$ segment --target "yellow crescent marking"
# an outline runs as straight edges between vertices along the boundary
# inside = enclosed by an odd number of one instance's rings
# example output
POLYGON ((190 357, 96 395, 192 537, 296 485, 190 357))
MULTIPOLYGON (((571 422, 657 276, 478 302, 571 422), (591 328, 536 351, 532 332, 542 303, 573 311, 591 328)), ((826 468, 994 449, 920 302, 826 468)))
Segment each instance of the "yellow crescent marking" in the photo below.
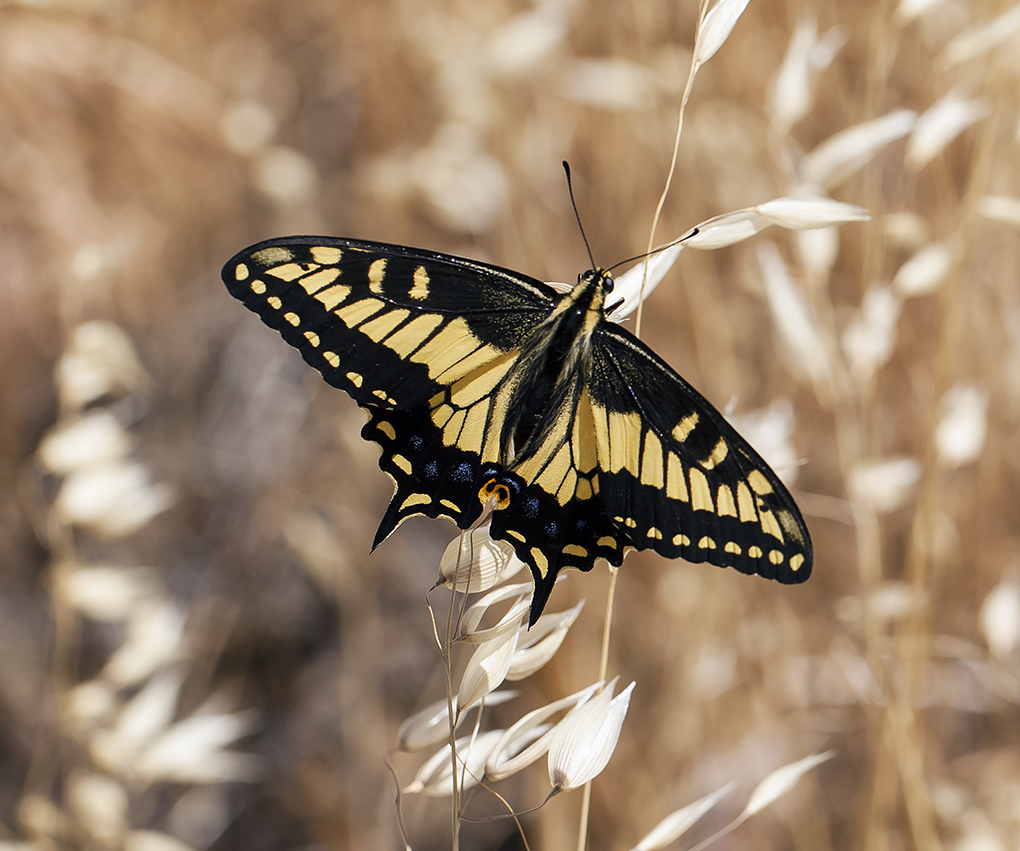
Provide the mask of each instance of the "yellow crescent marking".
POLYGON ((441 499, 440 504, 449 509, 459 514, 460 512, 459 506, 447 499, 441 499))
POLYGON ((403 455, 392 455, 392 462, 406 474, 410 475, 412 471, 412 465, 403 455))
POLYGON ((802 566, 805 560, 803 555, 798 554, 791 557, 790 562, 790 566, 791 570, 796 571, 802 566))
POLYGON ((684 442, 689 435, 694 429, 698 423, 699 417, 698 413, 694 412, 681 420, 672 432, 673 437, 680 442, 684 442))
POLYGON ((305 331, 304 335, 306 339, 313 347, 318 347, 320 343, 320 339, 318 335, 314 332, 310 331, 305 331))
POLYGON ((254 279, 250 284, 251 290, 255 293, 260 295, 266 292, 267 287, 264 282, 258 279, 254 279))
POLYGON ((731 554, 740 555, 742 551, 741 547, 734 542, 728 542, 724 547, 724 551, 731 554))
POLYGON ((323 351, 323 356, 327 361, 333 368, 337 368, 340 364, 340 360, 339 356, 335 353, 330 351, 323 351))
POLYGON ((707 536, 703 536, 699 541, 697 547, 704 549, 716 549, 716 542, 711 538, 707 536))
POLYGON ((748 550, 748 555, 750 558, 759 559, 763 554, 761 548, 755 545, 756 546, 751 546, 748 550))
POLYGON ((310 250, 314 260, 318 263, 326 265, 339 263, 342 255, 341 249, 336 247, 324 246, 313 246, 310 250))
POLYGON ((784 555, 781 551, 777 550, 772 550, 769 554, 769 560, 772 564, 777 565, 781 564, 784 560, 784 555))
POLYGON ((356 387, 360 388, 363 383, 363 377, 359 374, 355 372, 348 372, 346 376, 356 387))
POLYGON ((615 538, 607 536, 599 538, 597 542, 597 546, 602 547, 607 547, 614 548, 617 546, 617 542, 615 538))
POLYGON ((680 534, 673 537, 673 544, 679 546, 689 546, 691 542, 687 535, 680 534))
POLYGON ((527 540, 524 535, 517 531, 507 529, 506 534, 514 538, 519 541, 523 542, 527 540))
POLYGON ((660 541, 663 537, 662 532, 655 527, 650 527, 646 533, 646 536, 660 541))
POLYGON ((535 561, 535 562, 541 576, 545 579, 548 569, 548 560, 544 553, 537 547, 532 547, 530 553, 535 561))
POLYGON ((235 267, 235 280, 240 281, 246 280, 249 274, 249 270, 245 264, 241 263, 235 267))
POLYGON ((267 300, 268 304, 275 309, 280 309, 282 306, 282 300, 275 296, 270 296, 267 300))
POLYGON ((562 552, 567 555, 573 555, 581 557, 585 557, 588 555, 588 551, 583 547, 573 544, 568 544, 562 548, 562 552))
POLYGON ((426 505, 432 503, 432 497, 427 494, 412 494, 401 504, 401 510, 402 510, 415 505, 426 505))
POLYGON ((377 429, 385 434, 388 438, 392 440, 396 438, 396 433, 392 424, 386 421, 378 421, 376 424, 377 429))
POLYGON ((285 320, 289 322, 292 325, 296 327, 300 324, 300 319, 296 313, 289 312, 284 315, 285 320))

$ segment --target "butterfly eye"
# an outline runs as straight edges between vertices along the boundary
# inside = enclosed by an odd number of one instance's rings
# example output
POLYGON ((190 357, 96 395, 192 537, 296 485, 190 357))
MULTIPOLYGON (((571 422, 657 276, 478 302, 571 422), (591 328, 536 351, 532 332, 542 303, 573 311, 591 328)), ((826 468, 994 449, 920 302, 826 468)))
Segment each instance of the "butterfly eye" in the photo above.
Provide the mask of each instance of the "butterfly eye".
POLYGON ((604 292, 607 295, 613 291, 615 285, 615 281, 612 275, 607 271, 602 273, 603 286, 604 292))

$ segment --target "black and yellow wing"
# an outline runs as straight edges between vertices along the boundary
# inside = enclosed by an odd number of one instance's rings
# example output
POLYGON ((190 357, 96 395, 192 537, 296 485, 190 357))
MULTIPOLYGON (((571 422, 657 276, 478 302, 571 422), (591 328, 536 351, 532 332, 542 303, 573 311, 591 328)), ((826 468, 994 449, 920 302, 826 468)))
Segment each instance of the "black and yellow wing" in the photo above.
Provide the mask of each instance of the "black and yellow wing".
POLYGON ((790 584, 807 580, 812 567, 812 547, 806 525, 791 495, 768 465, 717 410, 652 351, 624 329, 607 323, 595 338, 587 386, 596 437, 601 499, 604 511, 637 549, 653 549, 665 557, 707 562, 790 584))
POLYGON ((619 566, 628 549, 653 549, 667 557, 708 562, 788 583, 805 581, 813 564, 810 537, 792 497, 765 462, 707 401, 631 333, 607 321, 602 306, 613 285, 608 272, 587 272, 572 293, 560 296, 544 283, 504 269, 448 255, 381 243, 327 237, 290 237, 266 241, 239 253, 223 269, 227 288, 295 347, 329 383, 348 392, 370 415, 361 435, 383 447, 379 464, 394 480, 395 492, 376 534, 376 546, 410 515, 446 516, 465 529, 478 519, 486 501, 492 500, 491 535, 510 543, 531 569, 535 582, 531 623, 541 614, 558 572, 567 566, 589 571, 599 557, 619 566))
POLYGON ((497 267, 451 256, 393 245, 340 238, 297 236, 268 240, 241 251, 226 264, 222 275, 229 291, 285 338, 331 384, 345 391, 370 412, 362 435, 382 446, 381 466, 394 480, 396 491, 376 536, 376 545, 410 515, 447 516, 464 529, 480 516, 482 506, 478 498, 485 435, 499 432, 501 416, 492 392, 514 364, 521 345, 552 309, 558 294, 541 282, 497 267))

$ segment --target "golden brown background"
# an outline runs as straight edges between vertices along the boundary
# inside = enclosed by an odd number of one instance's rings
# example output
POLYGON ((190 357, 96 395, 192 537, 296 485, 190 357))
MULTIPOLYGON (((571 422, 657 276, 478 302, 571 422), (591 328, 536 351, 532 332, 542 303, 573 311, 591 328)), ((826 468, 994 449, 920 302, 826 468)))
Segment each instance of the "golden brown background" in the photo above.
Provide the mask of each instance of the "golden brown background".
MULTIPOLYGON (((665 174, 698 11, 691 2, 563 2, 538 7, 506 0, 56 1, 9 3, 0 8, 0 833, 10 847, 170 849, 138 831, 167 833, 197 849, 396 849, 393 781, 382 763, 401 718, 444 693, 424 599, 452 526, 414 519, 370 556, 368 549, 391 488, 359 434, 364 415, 224 292, 218 270, 235 251, 261 238, 304 231, 367 238, 471 255, 548 280, 571 281, 587 264, 558 163, 571 160, 578 205, 597 261, 605 266, 642 251, 665 174), (150 597, 184 616, 183 641, 167 663, 184 682, 172 721, 190 717, 213 695, 222 713, 251 719, 250 733, 230 748, 260 757, 259 770, 236 782, 176 783, 117 770, 91 739, 145 683, 110 674, 109 659, 125 643, 125 619, 97 617, 63 581, 76 568, 149 568, 150 597), (89 406, 115 414, 150 478, 139 490, 167 506, 136 528, 98 530, 57 509, 61 480, 36 454, 46 431, 79 415, 58 393, 53 372, 80 322, 108 319, 128 334, 144 370, 89 406)), ((784 798, 716 844, 716 849, 1016 849, 1020 843, 1019 654, 1009 639, 1018 583, 1020 352, 1017 227, 978 215, 982 195, 1017 195, 1018 42, 950 66, 944 52, 953 36, 1007 7, 947 0, 915 20, 898 19, 891 3, 753 0, 726 45, 700 72, 689 107, 676 177, 658 234, 669 239, 709 217, 790 193, 799 156, 840 130, 902 107, 922 113, 954 86, 987 102, 989 113, 920 171, 906 166, 902 139, 831 190, 833 197, 870 208, 872 222, 843 226, 832 274, 807 280, 791 233, 777 230, 717 253, 686 251, 649 303, 642 336, 715 404, 752 412, 785 395, 793 403, 798 495, 815 539, 813 578, 797 588, 642 554, 627 558, 619 589, 610 672, 638 682, 617 753, 594 787, 590 849, 628 849, 667 812, 736 779, 739 787, 677 847, 689 847, 738 813, 752 786, 775 767, 829 747, 837 753, 784 798), (948 242, 955 260, 937 291, 907 299, 871 378, 852 374, 840 345, 868 290, 886 285, 913 250, 932 240, 948 242), (763 239, 775 240, 811 307, 833 374, 813 383, 782 356, 755 251, 763 239), (799 18, 846 28, 847 43, 819 78, 811 111, 787 133, 769 126, 768 90, 799 18), (947 464, 934 443, 945 393, 960 381, 987 395, 987 439, 977 460, 947 464), (918 459, 922 476, 885 510, 850 480, 866 463, 901 456, 918 459), (982 604, 998 588, 997 628, 982 604)), ((500 724, 595 680, 606 576, 598 570, 559 585, 551 609, 588 597, 588 606, 557 658, 493 716, 500 724)), ((573 848, 579 795, 562 795, 524 822, 533 848, 573 848)), ((405 817, 415 849, 449 847, 447 801, 406 798, 405 817)), ((512 821, 465 827, 462 848, 516 848, 512 821)), ((538 804, 548 791, 542 766, 500 787, 519 810, 538 804)), ((416 761, 395 761, 406 784, 416 761)), ((476 815, 499 812, 483 794, 476 815)))

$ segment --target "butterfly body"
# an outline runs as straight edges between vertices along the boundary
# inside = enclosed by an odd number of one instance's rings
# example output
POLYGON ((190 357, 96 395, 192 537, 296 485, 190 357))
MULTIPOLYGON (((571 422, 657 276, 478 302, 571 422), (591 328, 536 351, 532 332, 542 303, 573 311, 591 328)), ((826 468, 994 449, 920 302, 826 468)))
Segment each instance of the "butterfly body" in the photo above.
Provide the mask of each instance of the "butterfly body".
POLYGON ((410 515, 444 516, 466 529, 492 507, 491 535, 508 542, 531 569, 535 582, 531 621, 540 615, 560 569, 590 570, 599 557, 619 566, 628 549, 653 549, 663 555, 713 563, 789 583, 804 581, 810 572, 812 552, 807 529, 792 498, 769 467, 706 400, 640 341, 606 317, 606 302, 614 281, 604 270, 589 270, 566 295, 518 273, 458 257, 387 244, 326 237, 289 237, 266 241, 240 252, 223 269, 227 288, 286 338, 330 383, 348 392, 370 415, 361 435, 383 447, 379 465, 394 480, 395 492, 376 534, 376 546, 410 515))

